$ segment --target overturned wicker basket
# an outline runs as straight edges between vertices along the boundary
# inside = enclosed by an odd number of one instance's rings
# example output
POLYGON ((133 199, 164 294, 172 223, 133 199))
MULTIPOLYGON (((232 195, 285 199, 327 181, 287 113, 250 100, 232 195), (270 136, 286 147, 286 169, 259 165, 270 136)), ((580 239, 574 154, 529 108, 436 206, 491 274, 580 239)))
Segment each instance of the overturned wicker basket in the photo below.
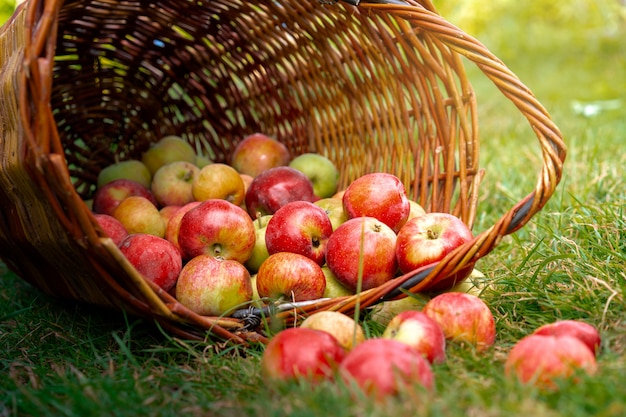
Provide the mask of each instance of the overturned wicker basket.
POLYGON ((403 289, 418 293, 426 285, 463 269, 489 253, 503 236, 518 230, 547 203, 560 179, 566 150, 559 131, 539 102, 517 77, 480 43, 443 19, 428 0, 325 2, 317 0, 224 1, 166 0, 27 0, 0 31, 1 72, 0 117, 0 256, 16 274, 49 294, 125 310, 155 320, 172 333, 193 339, 210 336, 243 344, 265 338, 262 329, 246 318, 198 316, 143 278, 103 233, 83 201, 91 197, 99 170, 116 159, 136 158, 161 136, 175 133, 217 161, 227 161, 232 148, 246 135, 259 130, 280 139, 295 154, 312 151, 324 153, 340 166, 342 187, 364 172, 387 171, 400 177, 412 196, 429 211, 452 212, 470 225, 474 220, 482 171, 478 168, 477 102, 463 69, 462 56, 474 62, 527 119, 539 139, 543 161, 535 189, 490 227, 434 267, 410 273, 360 295, 317 302, 303 308, 276 313, 284 320, 294 320, 298 314, 330 308, 352 314, 358 301, 361 308, 382 300, 405 296, 403 289))

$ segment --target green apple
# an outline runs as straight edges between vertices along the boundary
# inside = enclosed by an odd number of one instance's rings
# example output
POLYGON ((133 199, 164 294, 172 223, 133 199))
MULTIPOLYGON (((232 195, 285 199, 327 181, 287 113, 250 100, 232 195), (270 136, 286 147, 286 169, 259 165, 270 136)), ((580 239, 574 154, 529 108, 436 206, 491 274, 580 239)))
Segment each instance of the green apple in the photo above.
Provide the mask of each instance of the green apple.
POLYGON ((323 155, 315 153, 305 153, 293 158, 289 166, 302 172, 310 179, 313 184, 314 194, 320 198, 325 198, 333 196, 337 192, 339 177, 339 171, 333 162, 323 155))
POLYGON ((146 166, 152 175, 162 166, 175 161, 186 161, 195 164, 196 160, 196 153, 192 146, 179 136, 170 135, 162 138, 142 154, 142 161, 146 166))
POLYGON ((341 284, 337 279, 333 273, 328 267, 329 266, 323 265, 322 270, 326 279, 326 286, 323 297, 326 298, 334 298, 355 295, 352 291, 341 284))
POLYGON ((266 227, 268 222, 272 215, 264 215, 254 221, 256 241, 251 255, 244 264, 252 273, 256 273, 262 264, 269 256, 269 254, 265 240, 266 227))
POLYGON ((118 179, 129 179, 137 182, 149 188, 151 183, 152 175, 144 163, 139 160, 133 159, 129 159, 111 164, 103 168, 100 172, 97 179, 97 187, 99 188, 112 181, 118 179))
POLYGON ((345 222, 348 218, 343 206, 342 200, 335 198, 329 197, 327 198, 323 198, 314 202, 314 204, 318 206, 324 210, 327 214, 331 222, 332 227, 334 232, 341 224, 345 222))
POLYGON ((212 164, 213 162, 210 158, 204 155, 200 154, 197 154, 195 160, 195 164, 198 168, 202 168, 207 165, 212 164))
POLYGON ((426 303, 430 300, 430 297, 420 294, 413 294, 397 300, 385 301, 376 305, 371 308, 371 313, 370 318, 371 320, 384 326, 387 326, 392 319, 398 314, 404 311, 413 310, 421 310, 426 303))

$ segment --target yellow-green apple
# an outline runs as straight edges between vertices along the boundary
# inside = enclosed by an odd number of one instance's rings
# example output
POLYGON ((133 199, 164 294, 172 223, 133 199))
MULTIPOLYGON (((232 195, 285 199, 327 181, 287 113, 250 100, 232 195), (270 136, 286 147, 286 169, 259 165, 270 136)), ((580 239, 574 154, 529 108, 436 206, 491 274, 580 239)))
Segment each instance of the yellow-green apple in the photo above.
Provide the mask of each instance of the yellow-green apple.
POLYGON ((338 280, 342 284, 353 292, 357 291, 359 279, 361 283, 360 290, 366 290, 376 287, 388 281, 394 277, 397 271, 397 264, 395 255, 396 235, 392 229, 380 220, 372 217, 361 217, 348 220, 332 233, 327 243, 326 254, 326 263, 338 280))
POLYGON ((409 215, 407 221, 413 218, 426 213, 425 209, 418 203, 416 201, 409 199, 410 208, 409 215))
POLYGON ((286 146, 273 138, 261 133, 255 133, 246 137, 240 142, 236 146, 231 156, 230 165, 240 173, 249 175, 255 177, 264 171, 275 167, 287 165, 291 159, 290 153, 286 146))
POLYGON ((166 225, 165 236, 166 240, 170 241, 172 244, 180 250, 182 255, 182 250, 178 242, 178 238, 180 226, 181 221, 183 216, 190 210, 201 204, 201 202, 197 201, 193 201, 182 206, 173 214, 169 220, 166 225))
POLYGON ((578 376, 583 373, 594 374, 597 370, 597 364, 595 355, 584 342, 577 338, 569 335, 559 336, 531 334, 518 341, 508 353, 505 363, 505 375, 516 378, 522 383, 535 386, 540 389, 550 391, 558 389, 559 383, 568 379, 576 382, 578 376))
POLYGON ((436 296, 427 302, 422 311, 440 325, 447 339, 457 342, 466 343, 474 347, 478 351, 483 351, 494 345, 496 334, 495 320, 491 311, 485 302, 478 297, 470 294, 458 292, 446 292, 436 296))
POLYGON ((383 338, 372 338, 364 341, 348 352, 340 364, 338 372, 347 385, 362 392, 368 397, 381 401, 411 389, 419 387, 426 390, 431 390, 434 385, 434 374, 429 363, 423 356, 410 346, 395 340, 383 338))
POLYGON ((194 163, 198 168, 202 168, 207 165, 208 165, 214 162, 207 156, 202 154, 197 154, 194 163))
POLYGON ((215 163, 203 167, 195 178, 193 182, 192 190, 194 199, 198 201, 203 201, 211 199, 223 199, 238 206, 243 203, 245 195, 245 186, 242 177, 235 169, 228 165, 220 163, 215 163))
POLYGON ((410 346, 423 355, 431 363, 443 363, 446 358, 446 340, 443 331, 437 322, 421 311, 409 310, 396 314, 388 324, 381 337, 397 340, 410 346))
POLYGON ((281 331, 273 336, 266 345, 261 358, 260 364, 262 375, 267 379, 273 382, 284 382, 291 383, 298 380, 305 380, 315 383, 326 380, 332 380, 339 365, 346 355, 345 350, 333 336, 326 332, 309 328, 293 327, 281 331))
POLYGON ((260 297, 274 299, 283 299, 287 301, 304 301, 322 298, 325 289, 326 279, 320 266, 314 261, 304 255, 288 252, 280 252, 271 255, 264 261, 257 272, 256 285, 260 297))
POLYGON ((421 310, 426 303, 430 300, 430 297, 420 293, 416 294, 412 294, 400 299, 381 302, 371 307, 369 317, 371 320, 383 326, 387 326, 392 319, 398 314, 404 311, 421 310))
POLYGON ((199 255, 190 260, 185 264, 180 273, 176 286, 176 296, 179 302, 193 311, 201 315, 216 316, 227 315, 237 308, 241 308, 252 300, 253 290, 249 272, 242 264, 236 261, 217 258, 211 255, 199 255))
POLYGON ((262 299, 258 293, 257 287, 256 284, 256 274, 252 274, 250 279, 252 287, 253 292, 251 305, 255 307, 259 307, 260 308, 265 306, 266 305, 264 299, 262 299))
POLYGON ((178 250, 168 241, 160 237, 148 234, 138 233, 134 233, 129 235, 118 245, 120 250, 134 267, 147 279, 153 282, 159 286, 165 291, 171 290, 175 285, 182 268, 182 259, 178 250))
POLYGON ((195 164, 196 158, 196 153, 192 146, 179 136, 174 135, 170 135, 162 138, 143 153, 141 159, 152 175, 162 166, 175 161, 185 161, 195 164))
POLYGON ((157 202, 149 188, 135 181, 126 179, 117 179, 105 184, 94 193, 92 207, 93 213, 106 214, 111 215, 119 203, 126 198, 130 196, 141 196, 147 198, 156 206, 157 202))
POLYGON ((120 203, 114 210, 112 215, 124 225, 129 234, 138 233, 143 233, 153 235, 162 238, 165 236, 165 224, 158 209, 151 201, 144 197, 140 196, 129 196, 120 202, 120 203))
POLYGON ((195 200, 192 192, 192 188, 194 181, 201 170, 195 165, 187 161, 174 161, 161 166, 154 174, 151 185, 151 190, 160 206, 175 205, 181 206, 195 200))
POLYGON ((591 324, 577 320, 560 320, 543 325, 538 328, 532 333, 542 335, 564 336, 566 335, 578 338, 597 356, 601 343, 601 337, 597 329, 591 324))
POLYGON ((343 195, 342 202, 348 218, 354 218, 366 216, 375 218, 389 226, 396 234, 407 221, 410 210, 410 204, 403 184, 397 176, 387 173, 378 172, 363 175, 351 182, 343 195))
POLYGON ((339 282, 334 274, 327 265, 323 265, 322 270, 326 279, 326 287, 323 296, 325 298, 334 298, 353 295, 355 293, 347 288, 340 282, 339 282))
POLYGON ((225 259, 235 260, 243 264, 251 256, 255 241, 255 230, 253 222, 246 212, 240 207, 222 199, 210 199, 203 202, 185 213, 180 221, 178 236, 178 242, 185 259, 190 259, 203 254, 207 254, 225 259))
POLYGON ((359 323, 352 318, 342 313, 335 311, 318 311, 306 317, 299 326, 303 328, 308 328, 325 331, 329 333, 335 337, 346 351, 350 351, 357 345, 366 339, 363 329, 359 323))
POLYGON ((312 182, 315 195, 321 198, 327 198, 332 196, 337 192, 339 177, 339 171, 334 163, 330 159, 319 153, 304 153, 293 158, 289 164, 290 167, 297 169, 305 174, 312 182))
MULTIPOLYGON (((456 216, 446 213, 430 212, 407 221, 397 234, 396 253, 399 269, 403 274, 440 261, 447 255, 473 238, 472 233, 468 226, 456 216)), ((440 291, 450 289, 468 277, 474 267, 470 264, 457 273, 436 282, 423 290, 440 291)))
POLYGON ((135 181, 146 187, 150 187, 152 175, 146 166, 140 160, 130 159, 111 164, 103 168, 98 175, 97 180, 97 188, 101 188, 105 184, 117 179, 127 179, 135 181))
POLYGON ((273 215, 264 215, 253 221, 255 229, 255 244, 251 256, 246 260, 244 264, 252 273, 256 273, 264 261, 270 256, 266 245, 265 236, 267 228, 267 224, 273 215))
POLYGON ((304 201, 293 201, 279 208, 272 216, 267 225, 265 235, 266 246, 269 254, 281 252, 289 252, 298 253, 312 259, 321 266, 325 263, 325 252, 328 239, 333 232, 329 217, 323 209, 310 202, 304 201))
POLYGON ((318 199, 314 194, 311 181, 301 172, 293 168, 286 166, 281 166, 267 170, 256 176, 251 183, 245 196, 245 204, 249 214, 253 218, 257 218, 260 213, 262 215, 275 213, 279 208, 292 201, 306 201, 313 202, 318 199))
POLYGON ((164 206, 159 209, 159 212, 164 222, 167 232, 167 226, 169 222, 169 221, 182 206, 174 205, 167 205, 169 206, 164 206))
POLYGON ((99 214, 95 213, 94 216, 98 223, 102 229, 113 241, 117 246, 128 234, 126 229, 122 223, 111 215, 103 214, 99 214))
POLYGON ((344 210, 343 205, 341 199, 331 198, 322 198, 322 199, 315 201, 314 204, 322 208, 327 214, 331 222, 333 230, 335 230, 343 223, 348 220, 348 216, 344 210))

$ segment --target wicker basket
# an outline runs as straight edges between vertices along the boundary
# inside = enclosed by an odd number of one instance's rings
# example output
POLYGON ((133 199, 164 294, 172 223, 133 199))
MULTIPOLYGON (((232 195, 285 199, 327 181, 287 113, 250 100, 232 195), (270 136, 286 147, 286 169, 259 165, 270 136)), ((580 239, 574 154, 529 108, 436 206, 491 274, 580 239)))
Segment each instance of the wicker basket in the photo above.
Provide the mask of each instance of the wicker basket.
POLYGON ((99 170, 116 159, 136 158, 160 137, 175 133, 217 161, 227 161, 232 148, 246 135, 259 130, 280 139, 295 154, 310 151, 324 153, 340 167, 342 187, 366 172, 385 171, 399 176, 412 196, 429 211, 452 212, 471 226, 474 220, 482 171, 478 167, 477 101, 464 73, 463 56, 479 67, 531 124, 543 153, 536 187, 489 228, 433 267, 413 272, 355 296, 322 301, 276 313, 276 317, 291 322, 306 313, 330 308, 348 313, 383 300, 406 296, 404 290, 415 292, 470 265, 493 250, 502 237, 519 229, 546 204, 560 181, 565 150, 561 134, 539 102, 517 77, 479 42, 443 19, 428 0, 383 0, 340 2, 312 0, 229 1, 161 0, 27 0, 0 30, 1 71, 0 120, 0 257, 25 280, 49 294, 126 311, 155 320, 170 332, 188 338, 213 338, 241 344, 267 340, 258 322, 247 317, 206 317, 195 314, 139 275, 98 225, 84 201, 92 195, 99 170))

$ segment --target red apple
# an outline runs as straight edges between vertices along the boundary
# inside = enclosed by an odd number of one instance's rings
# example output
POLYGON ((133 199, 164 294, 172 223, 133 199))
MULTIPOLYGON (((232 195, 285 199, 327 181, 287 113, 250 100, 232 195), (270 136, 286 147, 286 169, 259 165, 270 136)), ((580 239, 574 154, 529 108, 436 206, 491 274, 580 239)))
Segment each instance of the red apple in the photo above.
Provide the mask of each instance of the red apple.
POLYGON ((579 339, 597 356, 601 343, 601 338, 597 329, 590 324, 581 321, 573 320, 561 320, 538 327, 533 334, 544 335, 562 336, 566 335, 575 337, 579 339))
POLYGON ((326 279, 320 266, 314 261, 303 255, 287 252, 280 252, 271 255, 265 260, 259 269, 256 280, 257 290, 260 296, 275 299, 283 298, 287 301, 304 301, 322 298, 325 289, 326 279))
POLYGON ((151 234, 163 238, 165 235, 165 224, 159 211, 152 201, 140 196, 129 196, 120 202, 111 214, 124 225, 129 234, 136 233, 142 233, 151 234))
POLYGON ((195 200, 192 191, 192 187, 195 179, 201 170, 194 164, 187 161, 175 161, 162 166, 154 173, 151 185, 151 190, 160 206, 175 205, 181 206, 195 200))
POLYGON ((290 382, 300 379, 316 382, 332 379, 338 366, 345 357, 345 351, 334 337, 328 333, 320 330, 297 327, 283 330, 272 337, 266 346, 260 362, 262 375, 272 381, 285 381, 290 382))
POLYGON ((323 209, 310 202, 304 201, 293 201, 278 209, 272 216, 267 225, 265 233, 265 240, 268 253, 287 252, 299 253, 313 260, 321 266, 325 263, 325 252, 328 239, 333 231, 329 217, 323 209))
POLYGON ((339 366, 339 373, 347 384, 357 387, 369 397, 373 397, 377 400, 381 401, 418 385, 428 390, 432 390, 434 383, 434 375, 430 365, 426 359, 414 349, 407 345, 396 340, 380 338, 374 338, 366 340, 355 347, 348 353, 339 366))
POLYGON ((164 223, 166 228, 169 222, 169 221, 174 215, 182 206, 170 205, 169 206, 165 206, 159 209, 159 212, 164 223))
POLYGON ((407 221, 410 210, 410 205, 404 185, 395 175, 379 172, 364 175, 351 182, 343 196, 342 202, 348 218, 353 218, 366 216, 375 218, 389 226, 396 234, 407 221))
POLYGON ((515 376, 521 383, 533 385, 543 390, 553 390, 558 388, 558 381, 575 377, 577 373, 584 372, 588 374, 596 373, 597 367, 595 356, 585 343, 575 337, 567 335, 559 336, 532 334, 518 341, 509 352, 505 364, 505 373, 509 376, 515 376))
POLYGON ((281 166, 264 171, 253 179, 249 187, 245 197, 245 204, 249 214, 252 218, 256 218, 260 215, 274 214, 279 208, 293 201, 306 201, 313 202, 318 199, 314 194, 311 181, 301 172, 293 168, 286 166, 281 166))
POLYGON ((175 284, 182 267, 182 259, 179 252, 171 243, 164 239, 153 235, 140 233, 138 234, 129 234, 119 245, 120 250, 134 267, 147 279, 153 282, 159 286, 165 291, 171 290, 175 284))
POLYGON ((457 342, 464 342, 475 347, 477 351, 484 351, 494 344, 496 335, 495 320, 491 311, 484 301, 478 297, 470 294, 459 292, 448 292, 437 295, 427 302, 422 311, 440 325, 447 339, 457 342))
POLYGON ((423 355, 431 363, 443 363, 446 358, 446 341, 444 333, 439 324, 424 313, 420 311, 412 310, 407 310, 396 315, 391 320, 383 332, 382 337, 397 340, 410 346, 423 355))
POLYGON ((305 318, 300 325, 300 327, 320 330, 328 332, 335 337, 346 351, 350 351, 357 345, 365 340, 365 334, 360 324, 351 317, 336 311, 318 311, 305 318))
POLYGON ((182 252, 178 241, 178 237, 180 228, 180 223, 184 215, 191 209, 196 207, 202 203, 198 201, 194 201, 186 204, 179 208, 171 217, 167 223, 165 233, 165 238, 169 241, 182 252))
POLYGON ((118 220, 112 216, 104 214, 99 214, 95 213, 94 216, 100 226, 103 230, 113 241, 117 245, 129 234, 123 224, 118 220))
POLYGON ((118 206, 121 201, 130 196, 141 196, 151 201, 156 207, 157 203, 155 197, 149 189, 143 185, 135 181, 121 178, 123 179, 117 179, 107 183, 100 188, 96 190, 93 198, 92 209, 94 213, 105 214, 112 215, 114 209, 118 206))
POLYGON ((362 271, 361 282, 361 289, 365 290, 376 287, 392 279, 397 271, 397 265, 395 255, 396 235, 391 228, 382 222, 372 217, 361 217, 348 220, 333 232, 327 243, 326 260, 328 266, 339 282, 352 291, 357 291, 360 271, 362 271))
POLYGON ((251 256, 255 241, 255 230, 252 220, 241 207, 222 199, 210 199, 193 208, 183 215, 179 226, 178 241, 184 258, 189 259, 202 254, 209 254, 216 257, 235 260, 243 264, 251 256))
POLYGON ((176 296, 179 302, 197 313, 202 315, 215 316, 227 315, 237 308, 242 308, 253 299, 253 290, 249 272, 241 263, 231 260, 219 259, 209 255, 200 255, 187 262, 180 273, 176 287, 176 296))
POLYGON ((287 165, 291 158, 290 152, 285 145, 270 137, 261 133, 256 133, 246 137, 238 143, 233 152, 230 165, 240 173, 249 175, 255 177, 267 170, 275 167, 287 165))

